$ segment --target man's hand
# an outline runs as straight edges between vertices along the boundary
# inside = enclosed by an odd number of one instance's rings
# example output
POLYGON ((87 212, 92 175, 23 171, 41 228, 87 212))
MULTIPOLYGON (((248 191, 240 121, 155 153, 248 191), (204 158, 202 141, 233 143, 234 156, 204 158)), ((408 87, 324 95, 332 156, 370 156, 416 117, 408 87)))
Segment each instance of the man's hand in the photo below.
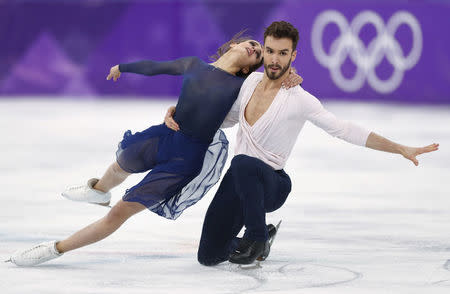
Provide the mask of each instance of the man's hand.
POLYGON ((419 163, 416 157, 421 154, 431 152, 438 150, 439 144, 434 143, 430 145, 423 147, 411 147, 398 144, 383 137, 373 132, 371 132, 368 137, 366 143, 366 147, 376 150, 387 152, 400 154, 406 158, 411 160, 417 167, 419 163))
POLYGON ((121 73, 119 69, 119 65, 114 65, 116 66, 111 67, 110 72, 106 79, 109 80, 110 80, 112 77, 115 83, 119 77, 120 77, 121 73))
POLYGON ((419 163, 415 156, 417 156, 421 154, 426 153, 432 152, 438 150, 439 144, 433 143, 433 144, 423 147, 415 148, 417 147, 408 147, 406 146, 402 148, 401 154, 407 159, 411 160, 417 167, 419 163))
POLYGON ((296 86, 302 84, 303 80, 303 78, 297 74, 296 69, 292 67, 291 66, 289 76, 283 81, 282 86, 284 88, 288 89, 296 86))
POLYGON ((174 121, 173 116, 175 114, 176 110, 175 106, 171 106, 167 111, 166 116, 165 114, 164 122, 168 128, 169 128, 175 131, 179 131, 180 129, 178 124, 174 121))

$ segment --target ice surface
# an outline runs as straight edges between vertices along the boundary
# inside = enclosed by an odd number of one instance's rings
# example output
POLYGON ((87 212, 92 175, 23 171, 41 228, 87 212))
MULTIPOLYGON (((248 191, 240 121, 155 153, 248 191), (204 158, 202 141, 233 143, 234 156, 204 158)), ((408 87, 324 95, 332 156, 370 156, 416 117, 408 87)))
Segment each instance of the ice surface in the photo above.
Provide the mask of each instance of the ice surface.
MULTIPOLYGON (((228 263, 213 267, 200 266, 195 259, 203 217, 215 189, 196 205, 190 208, 176 221, 167 220, 146 211, 132 218, 106 240, 66 254, 60 258, 33 268, 20 268, 8 263, 0 263, 0 293, 290 293, 450 293, 450 107, 431 107, 419 106, 333 103, 328 102, 324 105, 339 117, 351 120, 389 138, 404 144, 421 146, 437 142, 441 144, 440 151, 419 157, 419 168, 400 156, 366 149, 333 138, 310 124, 306 125, 288 162, 286 169, 293 181, 293 190, 283 208, 268 216, 268 222, 284 221, 269 258, 258 267, 243 269, 228 263)), ((109 164, 113 162, 117 144, 126 130, 138 131, 162 121, 165 111, 174 101, 142 101, 47 99, 11 99, 0 100, 0 202, 0 257, 7 259, 12 252, 48 240, 63 238, 106 214, 107 208, 65 200, 59 194, 66 186, 84 183, 88 178, 101 175, 109 164)), ((125 189, 138 181, 144 175, 134 175, 113 191, 113 201, 119 200, 125 189)), ((226 133, 233 146, 236 128, 226 133)))

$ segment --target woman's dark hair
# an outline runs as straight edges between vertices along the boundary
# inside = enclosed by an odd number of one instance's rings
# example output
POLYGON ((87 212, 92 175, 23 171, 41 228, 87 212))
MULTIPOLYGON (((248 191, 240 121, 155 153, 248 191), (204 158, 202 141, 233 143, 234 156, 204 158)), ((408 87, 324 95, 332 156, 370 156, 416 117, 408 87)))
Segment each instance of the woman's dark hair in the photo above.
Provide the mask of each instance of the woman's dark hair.
MULTIPOLYGON (((251 36, 243 34, 248 30, 244 29, 239 32, 232 37, 229 41, 225 43, 217 49, 216 54, 213 55, 209 57, 212 61, 216 61, 217 60, 227 52, 231 49, 230 45, 234 43, 238 44, 249 40, 252 40, 251 36)), ((243 73, 242 70, 236 73, 236 77, 237 76, 245 78, 260 67, 263 63, 263 59, 260 59, 262 60, 258 63, 254 65, 249 67, 249 72, 246 74, 243 73)))

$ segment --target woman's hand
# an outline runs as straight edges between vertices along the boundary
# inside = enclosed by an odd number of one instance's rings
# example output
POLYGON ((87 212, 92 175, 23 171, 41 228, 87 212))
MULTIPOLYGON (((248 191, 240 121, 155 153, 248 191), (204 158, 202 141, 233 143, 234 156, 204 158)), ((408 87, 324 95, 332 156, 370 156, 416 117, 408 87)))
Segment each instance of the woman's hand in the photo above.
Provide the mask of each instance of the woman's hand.
POLYGON ((175 114, 176 110, 175 106, 171 106, 167 111, 166 116, 165 114, 164 122, 168 128, 169 128, 175 131, 179 131, 180 129, 178 124, 174 121, 173 116, 175 114))
POLYGON ((291 67, 289 76, 283 81, 282 86, 283 88, 288 89, 302 84, 303 80, 303 78, 297 74, 296 69, 292 67, 291 67))
POLYGON ((120 77, 121 73, 119 69, 119 65, 114 65, 116 66, 111 67, 110 72, 106 79, 109 80, 110 80, 112 77, 115 83, 119 77, 120 77))

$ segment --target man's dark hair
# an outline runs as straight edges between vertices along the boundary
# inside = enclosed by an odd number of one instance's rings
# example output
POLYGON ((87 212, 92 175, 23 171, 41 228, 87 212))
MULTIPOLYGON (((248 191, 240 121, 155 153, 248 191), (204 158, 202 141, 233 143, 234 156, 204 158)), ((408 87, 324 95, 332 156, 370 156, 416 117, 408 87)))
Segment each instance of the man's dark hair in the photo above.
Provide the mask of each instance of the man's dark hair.
MULTIPOLYGON (((251 36, 245 35, 244 34, 247 30, 248 29, 244 29, 239 32, 232 37, 229 41, 225 43, 220 47, 218 49, 215 55, 209 57, 213 61, 217 61, 220 57, 230 50, 230 45, 234 43, 238 44, 245 41, 252 40, 251 36)), ((258 63, 252 66, 250 66, 249 71, 246 75, 242 71, 242 70, 236 73, 236 77, 237 76, 245 78, 248 77, 251 73, 257 70, 263 63, 263 59, 260 59, 262 60, 258 63)))
POLYGON ((285 21, 276 21, 278 22, 273 22, 270 26, 265 29, 264 36, 264 40, 265 42, 267 36, 271 36, 278 39, 283 38, 287 38, 292 40, 293 46, 293 51, 295 51, 299 40, 299 34, 297 29, 291 24, 285 21))

